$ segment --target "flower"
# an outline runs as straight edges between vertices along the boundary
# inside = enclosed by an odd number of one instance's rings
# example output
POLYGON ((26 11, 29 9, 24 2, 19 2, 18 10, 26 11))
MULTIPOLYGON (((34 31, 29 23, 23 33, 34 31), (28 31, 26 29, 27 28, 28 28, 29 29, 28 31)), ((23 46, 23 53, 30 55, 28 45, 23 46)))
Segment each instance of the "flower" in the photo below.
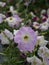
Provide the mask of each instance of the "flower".
POLYGON ((31 17, 32 15, 32 20, 37 21, 39 21, 39 18, 32 12, 30 12, 31 17))
POLYGON ((3 21, 3 20, 6 16, 1 13, 0 14, 0 25, 3 21))
POLYGON ((48 16, 46 10, 42 10, 41 13, 41 22, 45 22, 47 20, 48 16))
POLYGON ((21 22, 23 19, 20 18, 19 15, 16 14, 12 16, 15 18, 16 18, 16 26, 18 26, 21 22))
POLYGON ((40 26, 38 22, 33 22, 33 26, 35 29, 39 29, 39 25, 40 26))
POLYGON ((47 18, 48 26, 49 28, 49 18, 47 18))
POLYGON ((4 34, 5 33, 1 32, 0 35, 1 44, 6 45, 4 44, 9 44, 9 40, 8 39, 4 34))
POLYGON ((3 7, 7 4, 4 2, 0 2, 0 6, 3 7))
POLYGON ((44 8, 41 12, 41 17, 45 16, 42 14, 46 14, 46 10, 44 8))
POLYGON ((9 30, 5 29, 4 32, 9 39, 12 40, 13 39, 13 35, 9 30))
POLYGON ((10 12, 13 12, 14 11, 14 7, 12 6, 10 6, 10 12))
POLYGON ((5 19, 7 20, 5 20, 8 24, 10 27, 19 26, 19 24, 22 20, 18 15, 14 15, 12 16, 5 19))
POLYGON ((9 30, 5 29, 4 31, 1 31, 0 36, 1 44, 5 45, 3 44, 9 44, 11 39, 12 41, 13 39, 13 35, 9 30))
POLYGON ((47 12, 48 18, 49 16, 49 9, 48 7, 47 12))
POLYGON ((40 27, 41 31, 46 31, 48 28, 48 22, 47 21, 45 22, 40 24, 40 27))
POLYGON ((32 50, 33 50, 35 45, 36 45, 37 40, 37 36, 35 32, 34 33, 34 29, 33 31, 30 27, 27 27, 23 26, 23 28, 22 26, 16 34, 15 33, 14 39, 15 43, 18 43, 18 49, 19 47, 20 51, 24 51, 24 52, 28 51, 32 52, 32 50))
POLYGON ((47 22, 45 21, 47 20, 44 15, 41 19, 42 24, 43 22, 47 22))
POLYGON ((48 42, 48 41, 44 39, 44 36, 37 36, 37 45, 42 46, 46 46, 48 42))
POLYGON ((9 18, 5 18, 7 19, 5 20, 8 24, 10 27, 14 27, 15 24, 16 26, 16 18, 12 17, 7 17, 9 18))
POLYGON ((44 60, 46 64, 47 65, 49 65, 49 59, 45 58, 45 60, 44 60))
POLYGON ((32 64, 30 65, 41 65, 42 63, 40 59, 35 56, 31 57, 27 57, 27 61, 30 63, 32 64))
POLYGON ((38 51, 38 54, 41 58, 42 56, 43 62, 44 64, 41 65, 49 65, 49 49, 48 48, 44 46, 45 47, 40 47, 38 51))
POLYGON ((40 47, 38 51, 38 55, 44 59, 47 58, 49 58, 49 49, 45 46, 41 47, 40 47))
POLYGON ((15 37, 16 33, 20 30, 15 30, 14 28, 13 33, 15 37))
POLYGON ((15 11, 13 6, 10 6, 10 11, 13 15, 18 13, 17 11, 16 9, 15 11))

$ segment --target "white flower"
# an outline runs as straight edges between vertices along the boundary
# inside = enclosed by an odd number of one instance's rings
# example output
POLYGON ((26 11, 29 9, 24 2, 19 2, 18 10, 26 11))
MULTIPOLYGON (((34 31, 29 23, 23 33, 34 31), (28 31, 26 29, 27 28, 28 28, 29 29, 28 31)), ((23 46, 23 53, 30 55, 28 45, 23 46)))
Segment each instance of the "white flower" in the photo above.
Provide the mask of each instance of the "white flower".
POLYGON ((37 16, 32 12, 30 12, 31 16, 33 17, 37 16))
POLYGON ((10 27, 14 27, 16 24, 16 18, 12 17, 7 17, 9 18, 5 18, 7 19, 5 20, 8 24, 10 27))
POLYGON ((41 12, 41 14, 46 13, 46 10, 44 8, 41 12))
POLYGON ((30 65, 41 65, 42 63, 40 59, 35 56, 31 57, 27 57, 27 61, 30 63, 32 64, 30 65))
POLYGON ((21 26, 24 26, 24 22, 23 23, 22 21, 21 26))
POLYGON ((49 18, 49 9, 48 7, 47 14, 49 18))
POLYGON ((47 58, 44 59, 44 60, 46 64, 47 65, 49 65, 49 59, 47 58))
POLYGON ((16 9, 15 11, 13 6, 10 6, 10 11, 13 15, 18 13, 17 11, 16 9))
POLYGON ((3 7, 7 4, 4 2, 0 2, 0 6, 3 7))
POLYGON ((0 23, 2 23, 4 18, 6 18, 6 16, 1 13, 0 14, 0 23))
POLYGON ((22 20, 18 15, 14 15, 12 16, 5 19, 7 20, 5 20, 8 24, 10 27, 15 27, 13 26, 18 27, 19 27, 20 23, 22 20))
POLYGON ((8 38, 4 35, 3 31, 0 35, 1 44, 5 45, 3 44, 9 44, 9 42, 8 38))
POLYGON ((49 49, 47 47, 43 46, 44 47, 40 47, 38 51, 38 55, 44 59, 46 57, 48 57, 49 59, 49 49))
POLYGON ((43 58, 43 64, 41 65, 49 65, 49 49, 48 48, 44 46, 45 47, 40 47, 38 51, 38 55, 43 58))
POLYGON ((48 49, 45 54, 45 58, 49 59, 49 49, 48 49))
POLYGON ((14 11, 14 7, 12 6, 10 6, 10 11, 13 12, 14 11))
POLYGON ((48 41, 44 39, 44 36, 37 36, 37 45, 44 46, 46 46, 48 42, 48 41))
POLYGON ((39 23, 35 22, 33 22, 33 26, 35 29, 39 29, 39 23))
POLYGON ((40 26, 41 31, 46 31, 48 28, 48 22, 43 22, 45 23, 41 23, 40 26))
POLYGON ((1 44, 5 45, 3 44, 9 44, 11 42, 9 41, 13 39, 13 35, 9 30, 5 29, 4 31, 1 31, 0 36, 1 44))
POLYGON ((44 8, 41 12, 41 17, 43 17, 43 13, 46 13, 46 10, 44 8))
POLYGON ((5 29, 4 32, 9 39, 12 40, 13 39, 13 35, 9 30, 5 29))
POLYGON ((14 30, 13 33, 15 36, 16 34, 19 30, 14 30))
POLYGON ((47 18, 48 26, 49 28, 49 18, 47 18))

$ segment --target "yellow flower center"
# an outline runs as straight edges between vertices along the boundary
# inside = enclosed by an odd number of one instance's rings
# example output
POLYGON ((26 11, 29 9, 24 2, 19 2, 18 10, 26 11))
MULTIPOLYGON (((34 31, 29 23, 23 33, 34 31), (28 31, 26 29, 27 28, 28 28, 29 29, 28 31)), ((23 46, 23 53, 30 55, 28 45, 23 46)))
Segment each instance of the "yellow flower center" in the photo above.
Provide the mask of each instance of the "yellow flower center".
POLYGON ((46 26, 46 24, 43 25, 46 26))
POLYGON ((25 40, 28 40, 28 36, 26 34, 24 37, 25 40))
POLYGON ((10 17, 10 20, 12 20, 12 17, 10 17))

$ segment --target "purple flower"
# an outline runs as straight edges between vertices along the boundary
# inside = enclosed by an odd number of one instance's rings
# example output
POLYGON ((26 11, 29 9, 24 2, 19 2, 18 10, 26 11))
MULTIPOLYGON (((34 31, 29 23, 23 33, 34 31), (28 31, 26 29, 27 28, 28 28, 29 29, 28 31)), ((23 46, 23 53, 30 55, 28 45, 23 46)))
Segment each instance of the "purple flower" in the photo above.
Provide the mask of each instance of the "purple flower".
POLYGON ((19 47, 20 51, 24 51, 24 52, 28 51, 32 52, 32 50, 33 50, 35 45, 36 45, 37 40, 37 36, 35 32, 34 33, 34 29, 33 31, 30 27, 21 27, 17 33, 15 35, 14 39, 15 43, 18 43, 18 49, 19 47))
POLYGON ((45 13, 41 14, 46 17, 47 19, 48 17, 47 13, 45 13))
POLYGON ((46 59, 46 64, 49 65, 49 59, 46 59))
POLYGON ((37 17, 36 16, 32 18, 34 21, 37 21, 37 17))
POLYGON ((12 16, 15 18, 16 18, 16 26, 19 26, 20 22, 22 22, 21 16, 20 18, 19 15, 16 14, 12 16))

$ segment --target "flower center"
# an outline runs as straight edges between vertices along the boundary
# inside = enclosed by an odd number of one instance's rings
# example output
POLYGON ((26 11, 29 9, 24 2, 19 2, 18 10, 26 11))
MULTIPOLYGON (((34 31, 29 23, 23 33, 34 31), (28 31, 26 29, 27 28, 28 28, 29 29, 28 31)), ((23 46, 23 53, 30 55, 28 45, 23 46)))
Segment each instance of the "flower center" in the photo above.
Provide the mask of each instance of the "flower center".
POLYGON ((28 36, 26 34, 24 37, 25 40, 28 40, 28 36))
POLYGON ((10 20, 12 20, 12 17, 10 17, 10 20))
POLYGON ((43 25, 46 26, 46 24, 43 25))

